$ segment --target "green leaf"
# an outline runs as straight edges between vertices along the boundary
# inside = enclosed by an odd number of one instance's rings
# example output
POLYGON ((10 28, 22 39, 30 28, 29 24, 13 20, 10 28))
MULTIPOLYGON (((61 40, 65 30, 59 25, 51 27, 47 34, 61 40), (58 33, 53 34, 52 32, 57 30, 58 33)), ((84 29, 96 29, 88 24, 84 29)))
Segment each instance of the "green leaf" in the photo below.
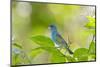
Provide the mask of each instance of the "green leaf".
POLYGON ((90 44, 89 49, 89 54, 96 54, 96 46, 93 40, 90 44))
POLYGON ((49 52, 51 56, 50 59, 51 63, 55 63, 66 62, 66 56, 61 53, 58 49, 54 47, 55 48, 50 47, 44 48, 46 47, 40 47, 43 49, 49 52))
POLYGON ((74 58, 70 56, 66 56, 69 63, 70 62, 76 62, 75 58, 74 58))
POLYGON ((53 52, 51 59, 50 58, 52 64, 53 63, 57 63, 66 62, 66 58, 64 56, 60 56, 58 53, 57 56, 55 52, 55 55, 53 52))
POLYGON ((75 50, 74 54, 74 58, 75 58, 79 61, 88 61, 88 49, 84 48, 80 48, 76 50, 75 50))
POLYGON ((34 58, 39 54, 44 51, 43 50, 40 46, 39 48, 32 49, 30 53, 30 57, 34 58))
POLYGON ((52 49, 52 47, 50 52, 52 56, 51 59, 50 59, 52 63, 57 63, 66 62, 66 56, 61 53, 58 49, 52 49))
POLYGON ((92 16, 87 16, 88 20, 94 23, 95 23, 95 18, 91 17, 92 16))
POLYGON ((66 62, 66 58, 59 50, 55 48, 49 47, 45 48, 47 47, 41 47, 33 49, 30 55, 32 56, 30 57, 34 57, 33 58, 38 55, 42 52, 44 51, 42 50, 48 51, 50 54, 51 55, 50 60, 51 63, 55 63, 66 62))
POLYGON ((95 61, 96 59, 96 55, 89 55, 88 58, 89 61, 95 61))
POLYGON ((91 22, 88 22, 86 25, 87 28, 91 29, 95 29, 95 23, 91 22))
MULTIPOLYGON (((44 49, 44 50, 49 52, 51 56, 50 61, 52 62, 50 63, 55 63, 66 62, 66 58, 54 45, 53 41, 49 38, 44 36, 39 35, 37 36, 32 37, 32 39, 33 41, 41 46, 39 49, 44 49)), ((36 48, 36 54, 40 53, 38 52, 36 48)), ((34 55, 35 55, 35 54, 34 53, 34 55)))
POLYGON ((20 59, 19 54, 13 54, 12 52, 12 65, 15 65, 20 63, 21 62, 20 59))
POLYGON ((16 43, 13 43, 13 46, 17 47, 21 49, 22 49, 22 46, 16 43))
POLYGON ((49 38, 45 36, 39 35, 38 36, 34 36, 31 38, 32 40, 33 41, 42 47, 54 47, 54 45, 53 41, 49 38))
POLYGON ((95 29, 95 18, 91 17, 92 16, 87 16, 87 17, 89 21, 85 26, 86 27, 90 29, 95 29))

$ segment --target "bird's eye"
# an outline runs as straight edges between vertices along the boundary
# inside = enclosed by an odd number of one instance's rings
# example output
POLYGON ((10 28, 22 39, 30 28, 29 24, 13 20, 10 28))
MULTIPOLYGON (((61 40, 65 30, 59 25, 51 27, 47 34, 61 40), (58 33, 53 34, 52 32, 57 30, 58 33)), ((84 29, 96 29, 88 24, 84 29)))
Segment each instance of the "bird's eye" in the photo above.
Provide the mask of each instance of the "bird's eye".
POLYGON ((52 25, 50 25, 50 27, 55 27, 52 25))

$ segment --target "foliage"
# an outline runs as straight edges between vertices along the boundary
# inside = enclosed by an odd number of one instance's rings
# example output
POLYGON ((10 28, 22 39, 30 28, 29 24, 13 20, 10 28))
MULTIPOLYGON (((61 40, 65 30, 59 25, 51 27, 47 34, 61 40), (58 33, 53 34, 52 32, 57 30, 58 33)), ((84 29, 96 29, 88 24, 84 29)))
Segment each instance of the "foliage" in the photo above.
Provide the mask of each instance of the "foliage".
MULTIPOLYGON (((47 58, 45 59, 45 63, 58 63, 72 62, 89 61, 95 61, 96 59, 96 44, 94 40, 95 38, 95 30, 96 26, 95 22, 96 22, 95 18, 91 17, 92 16, 87 16, 88 21, 84 26, 85 28, 84 32, 80 33, 82 34, 81 36, 79 32, 78 32, 76 36, 73 36, 73 35, 69 33, 70 32, 76 35, 76 34, 72 31, 77 32, 77 30, 81 31, 80 28, 83 28, 83 26, 83 25, 81 25, 80 20, 81 17, 79 15, 81 14, 78 12, 83 12, 84 14, 84 11, 79 8, 83 8, 77 5, 66 5, 58 4, 60 5, 52 4, 48 4, 36 3, 18 2, 14 1, 12 4, 12 17, 13 15, 12 24, 12 32, 15 37, 14 43, 12 43, 12 65, 35 64, 40 64, 39 61, 43 61, 44 58, 47 58), (54 24, 58 26, 58 30, 60 30, 60 33, 64 33, 63 37, 65 37, 69 34, 70 34, 69 37, 71 36, 76 38, 78 39, 79 44, 77 45, 80 45, 80 39, 82 38, 82 41, 85 42, 83 40, 88 38, 85 30, 87 30, 89 31, 89 35, 92 34, 93 36, 93 40, 91 37, 92 41, 90 43, 88 48, 78 47, 77 46, 76 47, 77 43, 75 43, 75 47, 72 48, 70 49, 75 53, 72 55, 68 54, 68 51, 65 55, 64 52, 65 51, 61 51, 66 49, 63 49, 61 50, 56 47, 55 48, 55 43, 47 36, 45 36, 49 34, 47 27, 51 24, 54 24), (80 37, 84 34, 85 35, 86 33, 86 38, 85 38, 80 37), (42 56, 43 53, 45 53, 46 57, 42 56), (30 12, 28 16, 27 13, 29 12, 30 12), (78 25, 80 26, 82 26, 82 27, 78 27, 78 25), (35 58, 36 60, 38 62, 35 62, 35 58), (80 23, 76 23, 77 21, 80 23), (28 37, 32 36, 31 37, 31 38, 28 37), (76 49, 74 50, 73 48, 74 48, 76 49), (68 33, 66 34, 67 31, 68 33), (79 35, 79 40, 78 37, 79 35), (41 57, 40 59, 38 58, 41 57), (20 9, 19 7, 20 5, 20 9), (75 27, 74 26, 75 23, 75 27), (78 17, 78 20, 77 18, 78 17), (77 28, 79 29, 76 29, 77 28), (40 35, 37 35, 38 34, 40 35)), ((69 41, 74 41, 76 42, 77 40, 74 40, 74 38, 68 38, 72 40, 69 41)), ((69 47, 74 46, 69 44, 68 43, 69 47)), ((67 39, 64 40, 67 41, 67 39)), ((84 23, 83 19, 82 20, 84 23)), ((40 62, 43 63, 44 63, 44 62, 40 62)))
MULTIPOLYGON (((89 60, 93 59, 95 60, 95 56, 94 58, 93 55, 95 55, 95 43, 93 42, 91 42, 89 49, 84 48, 80 48, 76 49, 73 55, 72 56, 70 55, 64 55, 56 48, 55 47, 53 41, 49 38, 45 36, 37 35, 39 36, 35 36, 31 38, 32 40, 33 41, 41 46, 37 48, 31 50, 30 55, 31 58, 32 56, 32 60, 33 59, 40 54, 40 53, 44 51, 44 50, 50 53, 51 57, 49 59, 50 62, 53 63, 68 62, 75 62, 84 61, 88 61, 88 56, 90 56, 91 54, 92 58, 90 59, 89 57, 89 60)), ((16 60, 14 61, 19 62, 18 57, 19 59, 18 55, 19 54, 15 55, 15 59, 12 60, 16 60)), ((18 45, 18 43, 16 47, 20 48, 18 45)), ((17 64, 19 63, 15 63, 13 64, 17 64)))
POLYGON ((50 38, 44 36, 38 35, 39 36, 35 36, 31 38, 33 41, 43 47, 54 47, 54 44, 50 38))
POLYGON ((88 49, 84 48, 81 48, 77 49, 74 53, 74 58, 75 58, 79 61, 88 61, 88 49))
POLYGON ((86 26, 86 27, 91 29, 91 28, 95 29, 95 18, 91 17, 92 16, 87 16, 87 17, 89 21, 85 26, 86 26))
MULTIPOLYGON (((94 41, 92 39, 92 42, 90 44, 89 49, 83 48, 79 48, 75 50, 73 55, 64 55, 61 51, 56 48, 52 40, 48 37, 40 35, 36 35, 38 36, 33 36, 32 35, 31 40, 40 46, 41 47, 39 47, 32 49, 29 55, 29 58, 30 56, 32 60, 33 59, 41 53, 41 52, 46 51, 50 54, 49 62, 50 61, 52 63, 68 62, 75 62, 84 61, 88 61, 95 60, 95 55, 96 51, 95 53, 96 47, 94 46, 96 46, 94 41)), ((14 65, 22 63, 21 62, 21 56, 19 56, 23 53, 21 53, 23 48, 22 47, 22 46, 16 43, 13 43, 14 47, 13 48, 13 54, 12 52, 13 56, 12 59, 13 57, 13 63, 14 65)), ((87 27, 91 27, 89 26, 94 27, 95 27, 94 24, 90 24, 93 23, 94 23, 94 19, 90 17, 88 17, 90 21, 90 22, 86 24, 87 27)), ((32 63, 32 61, 29 62, 32 63)), ((27 56, 26 54, 25 56, 27 56)))
MULTIPOLYGON (((66 60, 65 61, 65 56, 58 51, 55 47, 53 41, 49 38, 44 36, 38 35, 40 36, 36 36, 32 37, 32 39, 35 43, 39 44, 41 49, 43 49, 47 51, 51 54, 51 60, 50 58, 51 62, 57 63, 61 62, 65 62, 66 60)), ((38 49, 37 48, 37 50, 38 50, 38 49)))

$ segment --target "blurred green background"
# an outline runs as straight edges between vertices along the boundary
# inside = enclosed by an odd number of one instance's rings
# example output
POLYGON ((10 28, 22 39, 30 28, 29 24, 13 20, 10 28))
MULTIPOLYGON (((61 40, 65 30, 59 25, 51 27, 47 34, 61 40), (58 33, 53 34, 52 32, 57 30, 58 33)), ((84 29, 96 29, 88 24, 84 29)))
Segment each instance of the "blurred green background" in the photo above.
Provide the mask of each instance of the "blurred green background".
MULTIPOLYGON (((71 42, 70 47, 74 52, 77 48, 89 48, 89 45, 92 39, 93 34, 90 33, 87 28, 84 27, 87 23, 89 20, 85 17, 90 16, 95 16, 95 7, 93 6, 76 5, 66 4, 55 4, 49 3, 31 2, 20 2, 13 1, 12 4, 12 43, 16 43, 21 45, 23 48, 23 50, 27 56, 32 49, 39 47, 39 45, 34 42, 30 39, 32 36, 43 35, 51 38, 50 33, 51 33, 48 27, 50 24, 54 24, 56 25, 59 32, 63 37, 66 40, 64 41, 68 41, 68 37, 70 41, 71 42)), ((51 62, 49 60, 50 54, 48 52, 44 51, 38 53, 41 54, 37 56, 33 59, 29 57, 26 57, 32 60, 32 64, 39 64, 51 62)), ((19 64, 31 64, 27 61, 23 63, 17 63, 19 64)), ((13 59, 13 64, 15 63, 13 59)), ((21 57, 20 60, 21 62, 21 57)), ((13 44, 11 45, 13 46, 13 44)), ((11 47, 13 48, 15 47, 11 47)), ((24 60, 23 58, 22 60, 24 60)))

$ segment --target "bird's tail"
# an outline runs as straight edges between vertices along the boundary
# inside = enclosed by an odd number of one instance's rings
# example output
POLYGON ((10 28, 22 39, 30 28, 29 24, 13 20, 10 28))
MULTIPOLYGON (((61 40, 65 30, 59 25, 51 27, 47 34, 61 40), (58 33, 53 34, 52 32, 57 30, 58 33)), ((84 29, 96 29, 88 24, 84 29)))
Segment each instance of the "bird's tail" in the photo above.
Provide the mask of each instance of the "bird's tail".
POLYGON ((74 54, 73 53, 68 47, 68 51, 70 54, 74 54))

